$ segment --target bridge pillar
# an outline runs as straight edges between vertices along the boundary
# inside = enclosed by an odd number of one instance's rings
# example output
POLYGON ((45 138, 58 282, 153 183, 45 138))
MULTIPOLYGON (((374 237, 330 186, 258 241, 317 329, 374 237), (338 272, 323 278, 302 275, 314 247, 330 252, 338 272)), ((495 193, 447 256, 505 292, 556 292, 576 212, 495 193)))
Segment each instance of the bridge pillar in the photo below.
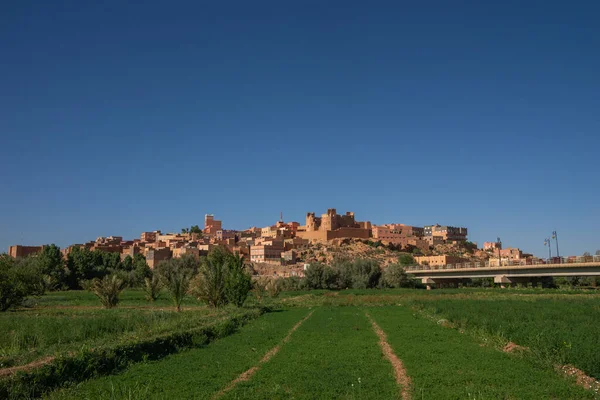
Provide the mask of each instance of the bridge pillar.
POLYGON ((427 277, 423 277, 425 278, 422 278, 422 282, 425 286, 426 284, 426 290, 430 290, 432 289, 432 285, 436 283, 433 279, 427 277))
POLYGON ((511 284, 512 282, 510 279, 503 275, 499 275, 494 277, 494 283, 498 283, 502 289, 505 289, 507 284, 511 284))

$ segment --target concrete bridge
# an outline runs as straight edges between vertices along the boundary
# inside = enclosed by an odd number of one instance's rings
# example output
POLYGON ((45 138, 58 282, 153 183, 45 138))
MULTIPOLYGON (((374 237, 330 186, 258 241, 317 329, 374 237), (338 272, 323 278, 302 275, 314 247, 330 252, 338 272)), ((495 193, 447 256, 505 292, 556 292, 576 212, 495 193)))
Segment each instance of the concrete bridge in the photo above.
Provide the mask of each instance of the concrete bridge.
POLYGON ((408 267, 406 271, 422 281, 429 291, 433 287, 454 286, 474 278, 494 278, 494 282, 504 288, 508 285, 514 286, 519 283, 531 282, 535 285, 540 282, 543 286, 553 277, 582 276, 600 276, 600 256, 584 256, 580 257, 569 257, 535 261, 503 261, 500 266, 497 262, 481 262, 454 264, 435 266, 418 266, 408 267))

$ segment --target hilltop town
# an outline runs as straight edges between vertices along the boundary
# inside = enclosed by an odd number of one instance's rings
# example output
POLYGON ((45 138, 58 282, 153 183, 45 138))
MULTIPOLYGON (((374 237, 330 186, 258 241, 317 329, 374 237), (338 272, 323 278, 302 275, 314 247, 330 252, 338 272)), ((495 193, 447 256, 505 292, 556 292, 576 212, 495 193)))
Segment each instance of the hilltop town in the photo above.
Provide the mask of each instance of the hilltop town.
MULTIPOLYGON (((255 227, 244 230, 229 230, 223 228, 223 222, 214 218, 213 214, 206 214, 203 229, 196 225, 182 230, 178 233, 164 233, 159 230, 142 232, 139 238, 127 240, 120 236, 101 237, 82 244, 73 244, 61 250, 65 257, 76 247, 83 247, 88 249, 120 254, 121 259, 143 255, 149 267, 153 268, 162 261, 187 255, 198 257, 205 255, 216 246, 224 246, 232 252, 245 256, 252 264, 255 274, 261 275, 292 276, 302 276, 305 265, 314 262, 330 263, 337 258, 366 258, 377 259, 382 266, 395 262, 400 252, 411 253, 418 264, 434 266, 480 260, 488 260, 493 263, 534 258, 529 254, 525 254, 518 248, 503 248, 500 242, 485 242, 482 249, 468 240, 466 227, 443 226, 438 224, 419 227, 396 223, 374 225, 367 221, 356 221, 353 211, 340 214, 332 207, 319 217, 313 212, 307 213, 304 225, 297 222, 285 222, 282 217, 273 225, 261 228, 255 227)), ((14 258, 27 256, 41 251, 44 246, 30 246, 16 245, 9 248, 9 255, 14 258)))

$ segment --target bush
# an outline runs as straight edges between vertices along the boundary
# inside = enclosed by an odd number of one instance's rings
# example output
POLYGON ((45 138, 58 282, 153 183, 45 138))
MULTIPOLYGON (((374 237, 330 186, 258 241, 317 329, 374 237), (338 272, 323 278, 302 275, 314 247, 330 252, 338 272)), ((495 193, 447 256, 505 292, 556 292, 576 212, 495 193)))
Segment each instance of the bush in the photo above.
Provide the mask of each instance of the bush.
POLYGON ((414 287, 414 281, 408 277, 402 265, 398 264, 391 264, 384 270, 383 275, 383 282, 387 287, 394 288, 399 288, 414 287))
POLYGON ((351 278, 352 282, 352 288, 359 289, 374 288, 378 286, 381 275, 381 271, 379 265, 376 260, 357 259, 352 264, 351 278))
POLYGON ((3 253, 0 257, 0 311, 4 311, 21 306, 28 296, 37 295, 42 295, 44 292, 44 281, 38 263, 31 257, 16 260, 3 253))
POLYGON ((158 299, 160 295, 160 291, 162 287, 158 274, 153 274, 153 277, 146 277, 145 280, 144 290, 145 294, 145 299, 148 301, 153 302, 158 299))
POLYGON ((268 295, 272 298, 277 298, 283 289, 282 280, 278 278, 272 278, 267 281, 265 288, 268 295))
POLYGON ((122 291, 127 285, 127 281, 121 278, 116 274, 104 276, 102 279, 96 278, 90 281, 81 282, 82 287, 91 292, 99 298, 103 306, 108 309, 115 307, 119 301, 119 296, 122 291))
POLYGON ((243 255, 241 258, 238 253, 234 256, 230 257, 226 264, 226 268, 224 292, 227 301, 239 307, 243 305, 252 287, 251 275, 246 271, 246 267, 243 255))
POLYGON ((185 257, 167 260, 160 263, 157 268, 162 284, 170 294, 178 312, 181 312, 181 303, 190 290, 190 284, 198 269, 198 264, 193 256, 183 256, 185 257))
POLYGON ((226 266, 221 259, 213 258, 214 261, 208 258, 202 260, 198 275, 195 277, 192 287, 192 294, 199 299, 205 302, 210 306, 215 307, 219 307, 227 303, 225 292, 226 266))

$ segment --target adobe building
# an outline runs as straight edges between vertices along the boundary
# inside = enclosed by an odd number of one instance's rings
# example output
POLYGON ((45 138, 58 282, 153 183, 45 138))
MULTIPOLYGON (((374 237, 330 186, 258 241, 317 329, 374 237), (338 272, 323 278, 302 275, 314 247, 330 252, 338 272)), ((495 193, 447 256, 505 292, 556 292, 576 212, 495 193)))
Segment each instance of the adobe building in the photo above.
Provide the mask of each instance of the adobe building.
POLYGON ((445 255, 440 255, 436 256, 420 256, 414 257, 416 262, 421 265, 438 266, 461 263, 469 262, 469 260, 464 258, 460 257, 445 255))
POLYGON ((203 233, 209 235, 216 235, 217 231, 222 229, 222 221, 216 220, 214 219, 214 215, 212 214, 206 214, 205 217, 205 226, 203 230, 203 233))
POLYGON ((320 217, 316 217, 314 213, 307 213, 305 226, 299 227, 296 236, 305 239, 313 241, 327 241, 339 238, 353 238, 368 239, 370 236, 370 222, 355 222, 354 212, 348 212, 344 215, 337 214, 336 209, 328 209, 326 214, 324 214, 320 217))
POLYGON ((16 245, 9 247, 9 256, 13 258, 24 257, 35 254, 39 253, 43 250, 44 246, 26 246, 16 245))
POLYGON ((159 249, 149 249, 146 253, 146 261, 149 267, 153 269, 162 261, 170 259, 172 257, 172 253, 170 248, 161 248, 159 249))

